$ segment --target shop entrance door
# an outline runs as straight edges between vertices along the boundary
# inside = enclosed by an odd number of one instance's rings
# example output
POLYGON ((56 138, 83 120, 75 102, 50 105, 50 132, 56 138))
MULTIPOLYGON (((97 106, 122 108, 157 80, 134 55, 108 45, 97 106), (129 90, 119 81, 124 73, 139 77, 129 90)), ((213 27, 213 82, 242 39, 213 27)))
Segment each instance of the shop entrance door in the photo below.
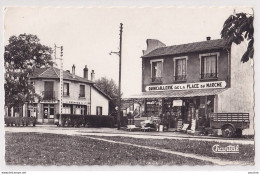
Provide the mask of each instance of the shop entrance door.
POLYGON ((50 107, 49 121, 50 123, 54 123, 54 107, 50 107))
POLYGON ((48 122, 49 112, 48 106, 44 106, 43 113, 43 122, 48 122))

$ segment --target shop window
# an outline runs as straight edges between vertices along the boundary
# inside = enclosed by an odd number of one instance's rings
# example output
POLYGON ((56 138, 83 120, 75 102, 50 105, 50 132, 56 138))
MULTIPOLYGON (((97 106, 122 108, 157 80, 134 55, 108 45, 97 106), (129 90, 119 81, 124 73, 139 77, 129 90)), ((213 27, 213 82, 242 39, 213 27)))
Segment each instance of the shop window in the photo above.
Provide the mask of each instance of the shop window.
POLYGON ((201 61, 201 79, 206 79, 217 78, 217 71, 218 65, 217 67, 218 61, 218 54, 214 53, 216 54, 210 54, 200 55, 201 61))
POLYGON ((79 97, 85 97, 85 85, 80 85, 80 92, 79 97))
POLYGON ((159 83, 163 82, 162 81, 163 65, 163 60, 161 59, 159 60, 151 60, 151 74, 152 82, 159 83))
POLYGON ((85 114, 86 112, 86 106, 82 105, 76 105, 75 114, 78 115, 87 115, 85 114))
POLYGON ((63 96, 69 96, 70 95, 69 90, 69 83, 64 83, 63 90, 63 96))
POLYGON ((145 106, 146 110, 146 114, 151 115, 158 115, 159 113, 159 101, 155 100, 147 100, 146 103, 146 108, 145 106))
POLYGON ((102 115, 102 107, 98 106, 96 108, 96 115, 102 115))
POLYGON ((75 110, 75 114, 80 115, 81 113, 81 111, 80 106, 77 105, 75 110))
POLYGON ((174 81, 184 81, 186 80, 187 64, 187 56, 185 57, 179 57, 173 58, 174 62, 174 81))
POLYGON ((66 114, 71 114, 71 109, 70 105, 64 104, 63 105, 63 113, 66 114))
POLYGON ((9 117, 13 115, 11 115, 12 111, 11 113, 11 107, 8 107, 7 110, 7 114, 9 117))

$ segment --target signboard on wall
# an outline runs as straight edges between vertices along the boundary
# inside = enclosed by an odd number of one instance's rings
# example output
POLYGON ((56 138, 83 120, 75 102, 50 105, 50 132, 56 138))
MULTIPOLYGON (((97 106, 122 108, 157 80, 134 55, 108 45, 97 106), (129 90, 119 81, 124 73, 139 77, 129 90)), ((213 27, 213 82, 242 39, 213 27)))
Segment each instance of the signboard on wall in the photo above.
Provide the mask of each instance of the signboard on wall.
POLYGON ((182 106, 183 104, 182 100, 173 100, 173 106, 182 106))
POLYGON ((146 86, 145 90, 148 91, 160 91, 177 90, 186 90, 203 89, 210 89, 225 88, 226 86, 226 82, 224 81, 213 81, 209 82, 205 82, 191 83, 180 84, 176 84, 160 85, 146 86))
POLYGON ((75 104, 82 105, 86 105, 89 103, 85 101, 81 101, 69 100, 63 100, 63 103, 68 104, 75 104))

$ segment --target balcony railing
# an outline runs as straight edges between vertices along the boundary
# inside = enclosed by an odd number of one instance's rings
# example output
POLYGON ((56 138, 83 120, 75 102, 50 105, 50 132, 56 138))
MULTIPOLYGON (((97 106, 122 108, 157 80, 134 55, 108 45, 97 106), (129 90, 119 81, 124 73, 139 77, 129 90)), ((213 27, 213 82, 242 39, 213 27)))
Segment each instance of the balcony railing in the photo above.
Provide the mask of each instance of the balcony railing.
POLYGON ((201 79, 208 79, 217 78, 217 73, 205 73, 201 74, 201 79))
POLYGON ((43 100, 52 100, 56 99, 55 96, 55 91, 44 91, 42 92, 43 96, 43 100))
POLYGON ((186 75, 176 75, 178 76, 174 76, 174 80, 177 81, 186 81, 186 75))
POLYGON ((162 83, 162 77, 152 77, 152 82, 155 83, 162 83))

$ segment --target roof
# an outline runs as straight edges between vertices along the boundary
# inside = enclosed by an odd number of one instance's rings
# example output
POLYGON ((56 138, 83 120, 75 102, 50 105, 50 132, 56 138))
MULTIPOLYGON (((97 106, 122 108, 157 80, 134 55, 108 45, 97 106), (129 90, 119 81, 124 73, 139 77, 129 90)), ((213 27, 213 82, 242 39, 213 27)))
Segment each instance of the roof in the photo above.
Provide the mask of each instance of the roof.
MULTIPOLYGON (((39 78, 44 79, 59 79, 60 77, 60 69, 53 67, 47 67, 45 68, 36 68, 30 76, 31 79, 35 79, 39 78)), ((93 87, 101 94, 105 97, 110 100, 112 100, 111 97, 106 94, 100 89, 95 85, 94 86, 94 82, 91 81, 76 75, 72 76, 74 75, 69 72, 65 71, 63 71, 63 79, 67 80, 72 81, 82 82, 92 84, 93 87)))
MULTIPOLYGON (((59 79, 60 77, 60 69, 53 67, 49 67, 45 68, 36 68, 30 76, 31 79, 37 78, 48 79, 59 79)), ((95 83, 91 81, 76 75, 72 76, 74 75, 69 72, 65 71, 63 71, 63 79, 71 81, 75 81, 89 83, 95 83)))
POLYGON ((226 88, 222 89, 203 89, 185 90, 177 90, 159 91, 154 91, 142 92, 141 94, 132 96, 129 98, 147 98, 145 99, 154 98, 162 98, 179 97, 189 97, 202 96, 206 96, 215 95, 221 93, 226 90, 228 89, 226 88))
POLYGON ((187 53, 202 51, 225 48, 226 42, 226 41, 222 39, 218 39, 216 40, 211 40, 199 42, 190 43, 186 44, 169 46, 161 47, 154 50, 147 54, 142 56, 142 58, 149 57, 153 57, 165 55, 173 55, 187 53))

